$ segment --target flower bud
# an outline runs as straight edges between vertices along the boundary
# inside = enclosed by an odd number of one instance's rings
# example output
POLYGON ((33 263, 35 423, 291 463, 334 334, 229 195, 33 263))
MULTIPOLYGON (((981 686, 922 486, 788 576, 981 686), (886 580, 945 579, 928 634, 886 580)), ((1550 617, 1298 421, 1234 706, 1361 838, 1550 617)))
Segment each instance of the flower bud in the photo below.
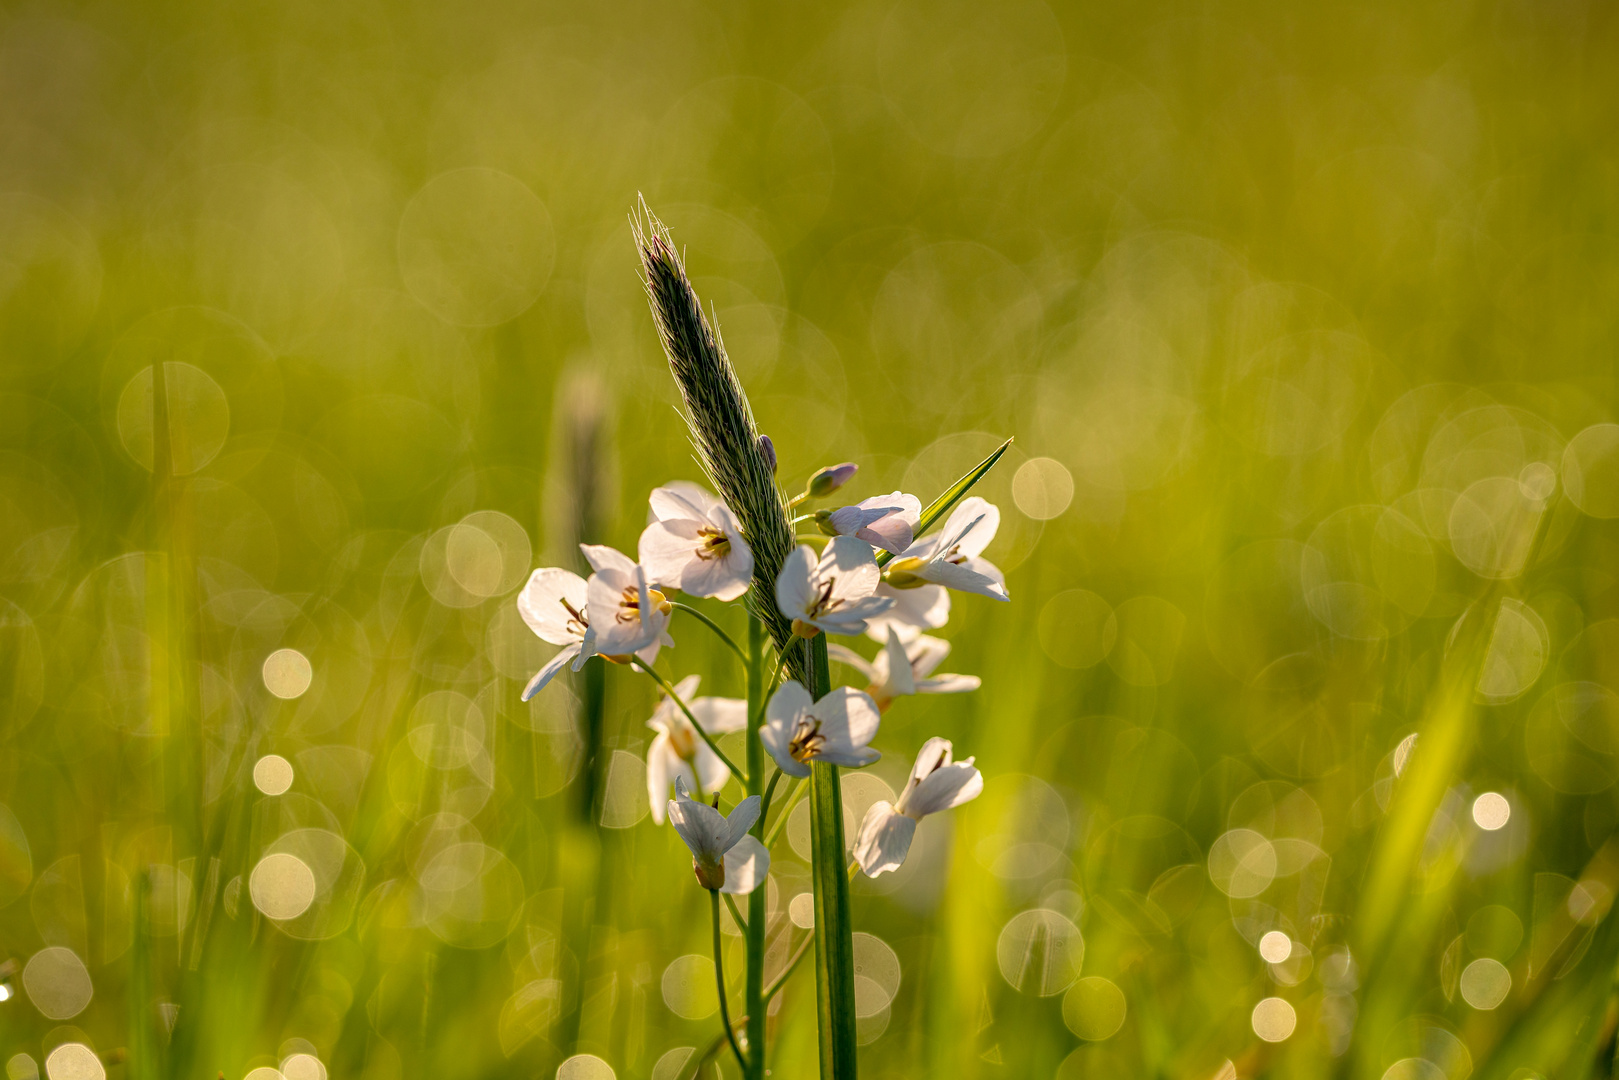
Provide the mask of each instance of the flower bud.
POLYGON ((759 434, 757 442, 757 446, 761 455, 765 460, 773 476, 777 472, 778 460, 772 441, 767 435, 759 434))
POLYGON ((821 469, 811 477, 806 488, 806 494, 815 498, 821 498, 836 491, 847 483, 857 472, 858 466, 852 463, 844 463, 821 469))
POLYGON ((825 535, 832 536, 840 535, 832 522, 833 511, 823 508, 815 512, 813 518, 818 530, 825 535))
POLYGON ((926 560, 916 557, 907 557, 898 559, 890 563, 883 576, 884 582, 893 588, 900 589, 915 588, 928 583, 916 573, 926 564, 926 560))

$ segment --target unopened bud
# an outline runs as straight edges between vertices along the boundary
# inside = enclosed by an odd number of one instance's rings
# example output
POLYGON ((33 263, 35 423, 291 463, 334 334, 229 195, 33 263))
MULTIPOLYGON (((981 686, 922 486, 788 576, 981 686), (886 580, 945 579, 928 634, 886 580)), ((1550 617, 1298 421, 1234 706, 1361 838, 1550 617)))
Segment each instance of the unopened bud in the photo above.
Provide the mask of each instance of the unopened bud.
POLYGON ((824 508, 814 512, 813 519, 819 531, 828 536, 835 536, 840 535, 832 521, 833 511, 824 508))
POLYGON ((778 461, 772 440, 766 435, 762 434, 758 436, 757 445, 759 452, 766 462, 773 476, 777 471, 778 461))
POLYGON ((883 576, 883 581, 891 587, 898 589, 916 588, 928 583, 916 573, 921 570, 925 564, 925 560, 917 557, 906 557, 897 559, 890 563, 883 576))
POLYGON ((806 490, 807 495, 816 498, 821 498, 836 491, 847 483, 857 472, 858 466, 852 463, 844 463, 821 469, 810 478, 806 490))

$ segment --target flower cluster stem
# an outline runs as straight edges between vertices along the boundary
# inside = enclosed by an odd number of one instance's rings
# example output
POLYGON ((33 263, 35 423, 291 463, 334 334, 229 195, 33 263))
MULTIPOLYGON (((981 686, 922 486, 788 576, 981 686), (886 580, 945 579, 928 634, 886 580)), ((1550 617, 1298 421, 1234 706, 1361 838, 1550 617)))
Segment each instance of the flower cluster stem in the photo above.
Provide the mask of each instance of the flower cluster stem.
POLYGON ((746 787, 749 782, 749 776, 736 766, 720 748, 717 742, 697 720, 686 703, 678 695, 668 681, 653 668, 635 656, 630 662, 651 677, 680 709, 687 719, 716 755, 746 787))
POLYGON ((717 890, 709 890, 711 901, 712 940, 719 1005, 722 1021, 727 1038, 745 1076, 749 1074, 749 1063, 737 1041, 731 1024, 725 983, 719 894, 717 890))
MULTIPOLYGON (((851 917, 839 772, 836 766, 815 760, 810 779, 813 898, 820 1050, 820 1074, 823 1080, 853 1080, 856 1076, 856 1022, 851 917)), ((817 699, 830 692, 829 663, 824 634, 810 640, 811 659, 808 665, 812 696, 817 699)))
MULTIPOLYGON (((747 959, 745 994, 750 1062, 744 1065, 744 1077, 748 1080, 762 1080, 765 1072, 766 1019, 762 994, 765 957, 765 939, 768 917, 766 909, 767 887, 763 882, 748 895, 749 914, 745 932, 747 959)), ((746 667, 747 705, 749 717, 759 715, 765 702, 764 673, 766 661, 766 632, 761 620, 750 615, 748 622, 748 651, 746 667)), ((763 795, 760 814, 753 827, 753 835, 763 841, 769 794, 764 793, 765 752, 756 728, 750 725, 746 738, 750 795, 763 795)), ((773 794, 778 769, 769 786, 773 794)))

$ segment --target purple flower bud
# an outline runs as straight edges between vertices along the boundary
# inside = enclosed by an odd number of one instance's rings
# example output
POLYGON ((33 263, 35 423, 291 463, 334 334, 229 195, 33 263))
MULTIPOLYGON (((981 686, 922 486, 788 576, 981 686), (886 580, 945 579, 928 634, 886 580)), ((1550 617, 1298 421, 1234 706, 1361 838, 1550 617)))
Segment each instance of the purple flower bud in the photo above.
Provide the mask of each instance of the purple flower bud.
POLYGON ((772 441, 767 435, 761 434, 758 438, 758 448, 769 467, 773 476, 777 470, 778 460, 772 441))
POLYGON ((857 472, 858 466, 852 463, 844 463, 821 469, 811 477, 807 487, 807 495, 818 498, 831 494, 846 484, 857 472))

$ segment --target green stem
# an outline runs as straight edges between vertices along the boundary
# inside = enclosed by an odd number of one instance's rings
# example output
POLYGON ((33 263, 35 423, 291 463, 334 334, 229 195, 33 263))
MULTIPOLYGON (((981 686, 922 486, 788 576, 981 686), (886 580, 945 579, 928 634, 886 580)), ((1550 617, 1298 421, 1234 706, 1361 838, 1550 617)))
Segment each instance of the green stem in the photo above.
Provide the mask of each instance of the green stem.
MULTIPOLYGON (((857 1074, 856 1047, 856 1019, 849 881, 846 871, 841 788, 837 766, 814 760, 810 779, 812 858, 811 872, 814 889, 815 942, 820 1050, 820 1074, 823 1080, 854 1080, 857 1074)), ((825 634, 811 639, 810 686, 812 697, 817 700, 831 691, 825 634)))
MULTIPOLYGON (((986 458, 935 499, 921 514, 918 525, 914 532, 915 537, 919 539, 962 498, 994 465, 1014 441, 1010 438, 986 458)), ((895 557, 894 552, 882 551, 875 556, 879 566, 885 565, 895 557)))
MULTIPOLYGON (((749 1080, 763 1080, 766 1036, 762 989, 766 948, 765 936, 768 922, 766 884, 762 882, 748 895, 749 915, 745 930, 747 962, 744 1000, 748 1015, 747 1032, 752 1068, 744 1067, 744 1076, 749 1080)), ((765 631, 760 619, 749 616, 749 651, 747 665, 747 700, 750 717, 762 709, 768 695, 763 690, 763 670, 765 662, 765 631)), ((748 788, 750 796, 760 794, 765 765, 765 756, 756 726, 745 732, 750 780, 748 788)), ((767 808, 776 783, 773 777, 769 790, 764 791, 759 815, 752 829, 753 836, 762 840, 767 808)))
POLYGON ((665 692, 678 706, 698 733, 716 755, 746 787, 749 782, 749 776, 736 766, 719 747, 716 741, 702 726, 691 712, 686 703, 681 699, 667 680, 641 659, 631 656, 631 663, 652 677, 665 692))
POLYGON ((749 920, 743 917, 734 900, 730 894, 721 894, 723 899, 735 922, 739 929, 746 933, 749 924, 749 920))
POLYGON ((795 780, 794 786, 786 801, 782 807, 774 824, 764 838, 765 847, 769 848, 773 846, 785 824, 789 815, 809 786, 802 780, 795 780))
POLYGON ((688 613, 706 626, 722 640, 735 654, 745 667, 749 664, 749 657, 730 635, 711 618, 703 612, 696 608, 680 602, 671 602, 672 608, 688 613))
POLYGON ((710 890, 711 902, 713 948, 719 1006, 726 1036, 745 1076, 749 1075, 749 1064, 737 1041, 731 1025, 723 968, 722 934, 720 920, 719 894, 717 890, 710 890))
MULTIPOLYGON (((814 941, 814 935, 812 931, 801 942, 793 955, 779 974, 763 992, 762 999, 766 1004, 778 994, 809 952, 814 941)), ((678 1075, 677 1080, 693 1080, 725 1044, 727 1036, 723 1033, 715 1036, 708 1045, 693 1053, 678 1075)), ((740 1018, 735 1022, 738 1027, 746 1026, 752 1014, 740 1018)))
POLYGON ((756 827, 756 836, 762 831, 762 827, 768 813, 778 783, 782 775, 781 771, 778 766, 774 771, 765 791, 761 802, 759 818, 756 827))

